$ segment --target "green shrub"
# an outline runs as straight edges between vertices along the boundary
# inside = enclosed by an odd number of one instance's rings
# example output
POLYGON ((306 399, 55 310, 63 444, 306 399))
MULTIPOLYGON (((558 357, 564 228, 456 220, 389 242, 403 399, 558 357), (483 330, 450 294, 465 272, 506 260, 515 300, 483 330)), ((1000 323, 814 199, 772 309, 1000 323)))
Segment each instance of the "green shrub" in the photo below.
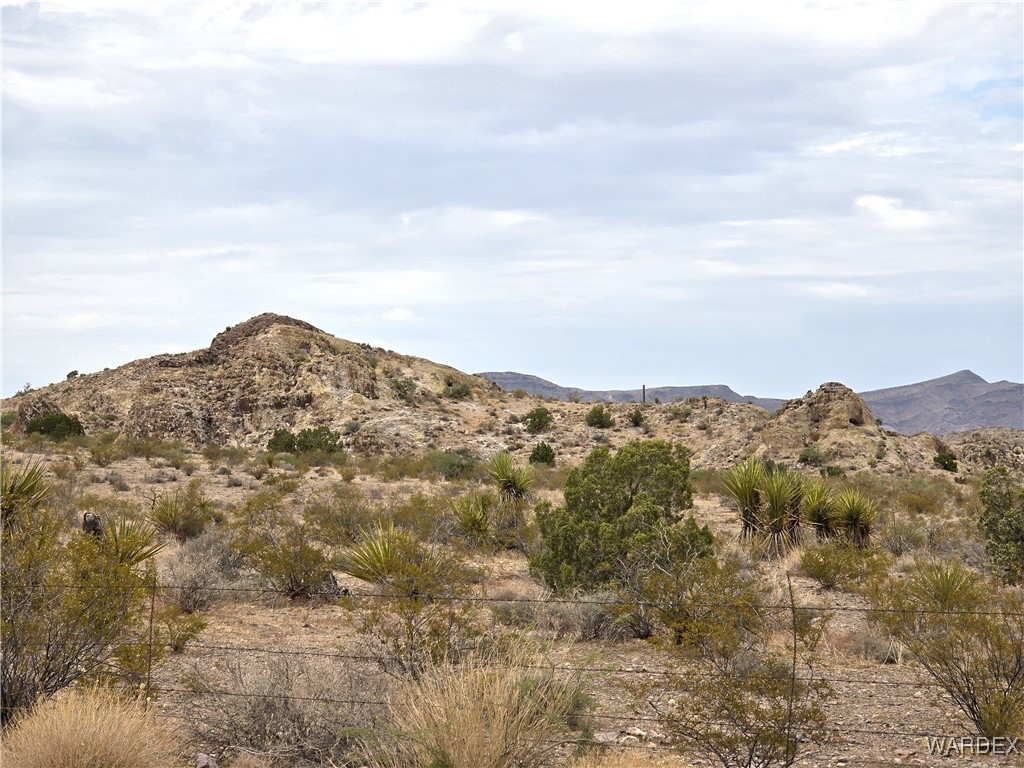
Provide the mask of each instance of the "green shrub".
POLYGON ((472 476, 479 462, 478 457, 469 448, 460 448, 455 450, 438 451, 434 450, 427 451, 424 457, 430 471, 434 472, 447 480, 465 479, 472 476))
POLYGON ((396 377, 389 380, 396 395, 403 400, 410 401, 415 393, 417 388, 416 380, 406 377, 402 378, 396 377))
POLYGON ((17 420, 17 413, 14 411, 4 411, 0 416, 0 428, 6 429, 14 425, 17 420))
POLYGON ((1018 591, 999 586, 955 561, 919 560, 905 578, 881 579, 872 584, 868 594, 876 610, 870 617, 903 643, 918 665, 952 700, 972 722, 980 735, 990 737, 1019 734, 1024 726, 1024 599, 1018 591))
POLYGON ((813 466, 821 466, 827 459, 827 455, 816 446, 812 444, 803 448, 798 457, 798 463, 813 466))
POLYGON ((590 409, 585 418, 586 425, 591 427, 603 429, 613 426, 614 420, 611 414, 605 408, 602 404, 597 404, 590 409))
POLYGON ((547 428, 553 421, 553 417, 551 413, 547 408, 541 406, 531 410, 523 417, 522 421, 531 434, 535 434, 540 432, 547 428))
POLYGON ((944 470, 955 474, 958 470, 958 465, 956 457, 950 450, 940 450, 933 458, 934 465, 944 470))
MULTIPOLYGON (((139 658, 138 649, 145 647, 146 625, 144 608, 154 583, 143 566, 155 549, 144 532, 127 523, 109 528, 103 538, 67 530, 67 519, 44 505, 50 489, 34 467, 13 468, 3 465, 4 515, 0 545, 0 577, 5 588, 0 606, 0 631, 4 639, 4 650, 0 658, 0 722, 5 723, 35 702, 81 680, 116 679, 132 688, 145 679, 146 658, 139 658)), ((164 650, 154 648, 157 660, 164 650)))
POLYGON ((641 427, 646 420, 645 414, 640 408, 636 408, 627 415, 631 426, 636 427, 641 427))
POLYGON ((979 494, 982 510, 980 525, 985 537, 985 549, 996 571, 1011 584, 1019 584, 1024 577, 1024 487, 1012 480, 1006 468, 1001 466, 985 472, 979 494))
POLYGON ((275 590, 293 599, 313 597, 324 592, 325 586, 331 583, 330 557, 315 543, 308 524, 297 520, 283 508, 282 498, 278 495, 264 492, 251 497, 246 503, 241 516, 234 528, 234 546, 247 564, 275 590))
POLYGON ((30 434, 37 433, 56 441, 60 441, 69 437, 84 434, 84 429, 77 416, 71 416, 61 412, 57 412, 34 418, 28 421, 25 431, 30 434))
POLYGON ((283 428, 279 428, 274 432, 267 445, 267 451, 273 453, 281 452, 284 453, 294 453, 296 450, 296 442, 294 434, 290 430, 283 428))
POLYGON ((689 453, 685 448, 662 441, 630 441, 614 455, 604 446, 594 449, 579 467, 570 471, 565 484, 565 506, 556 508, 544 502, 537 507, 537 522, 545 547, 531 558, 530 570, 559 592, 575 589, 594 589, 616 578, 621 564, 632 553, 649 551, 658 540, 670 535, 681 510, 692 507, 692 494, 689 481, 689 453))
POLYGON ((832 540, 827 542, 805 548, 802 553, 800 562, 801 568, 806 575, 817 580, 827 589, 839 588, 853 590, 865 583, 868 579, 877 577, 887 572, 891 566, 892 558, 877 550, 860 549, 844 541, 832 540))
POLYGON ((321 426, 314 428, 301 430, 295 437, 295 450, 302 453, 321 452, 328 454, 333 454, 341 451, 342 437, 339 433, 333 431, 326 426, 321 426))
POLYGON ((683 423, 687 422, 693 412, 693 408, 691 406, 680 403, 673 403, 668 409, 668 420, 673 421, 677 421, 683 423))
POLYGON ((469 383, 465 381, 458 380, 451 376, 447 376, 445 380, 445 386, 442 391, 442 395, 451 399, 458 400, 465 399, 472 396, 472 389, 469 383))
POLYGON ((541 442, 532 449, 529 459, 529 464, 544 464, 550 466, 554 466, 556 459, 556 455, 554 450, 550 445, 545 442, 541 442))

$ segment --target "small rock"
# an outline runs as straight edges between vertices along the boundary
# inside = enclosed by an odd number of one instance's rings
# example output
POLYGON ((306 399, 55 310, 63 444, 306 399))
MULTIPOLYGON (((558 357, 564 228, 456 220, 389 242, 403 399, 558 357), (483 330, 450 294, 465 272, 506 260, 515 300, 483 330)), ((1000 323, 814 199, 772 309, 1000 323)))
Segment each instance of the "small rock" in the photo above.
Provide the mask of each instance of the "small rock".
POLYGON ((196 760, 196 768, 218 768, 218 765, 214 758, 204 753, 197 753, 196 760))

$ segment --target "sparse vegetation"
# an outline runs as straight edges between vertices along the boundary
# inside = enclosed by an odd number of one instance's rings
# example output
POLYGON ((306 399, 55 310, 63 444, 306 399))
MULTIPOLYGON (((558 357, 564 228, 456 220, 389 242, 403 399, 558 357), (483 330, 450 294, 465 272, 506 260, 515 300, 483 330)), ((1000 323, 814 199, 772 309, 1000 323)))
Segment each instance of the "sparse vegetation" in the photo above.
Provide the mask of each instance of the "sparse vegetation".
MULTIPOLYGON (((197 747, 238 768, 329 765, 484 764, 488 761, 571 764, 572 745, 593 743, 578 699, 565 708, 553 701, 552 681, 572 682, 584 667, 595 696, 594 739, 628 764, 786 765, 798 752, 866 717, 901 717, 912 731, 970 714, 978 731, 1021 727, 1013 667, 1024 631, 1014 624, 1024 558, 1024 500, 1018 455, 1002 435, 937 439, 848 428, 830 407, 788 409, 773 421, 753 407, 700 397, 670 405, 600 404, 609 428, 585 427, 586 406, 502 391, 468 376, 383 350, 283 337, 288 360, 283 388, 225 399, 224 406, 190 401, 152 418, 129 408, 97 373, 6 404, 5 425, 54 406, 75 411, 88 434, 55 439, 5 429, 2 485, 3 627, 5 675, 4 694, 17 692, 27 650, 51 626, 69 637, 98 637, 99 655, 81 656, 51 703, 98 682, 147 694, 162 714, 194 721, 189 745, 177 745, 178 758, 197 747), (853 668, 889 689, 908 685, 908 669, 920 669, 927 691, 949 691, 926 720, 914 720, 934 696, 912 707, 844 680, 853 668), (332 394, 308 378, 320 369, 343 379, 344 412, 330 412, 332 394), (786 574, 821 608, 786 606, 786 574), (931 562, 954 563, 966 572, 917 583, 931 562), (956 474, 937 471, 931 457, 944 449, 960 458, 956 474), (842 705, 824 710, 831 693, 822 677, 844 679, 842 705), (536 640, 560 669, 517 655, 536 640), (43 599, 56 590, 96 594, 91 603, 43 599), (102 516, 102 534, 82 533, 83 512, 102 516), (546 734, 540 757, 529 744, 535 727, 546 734), (478 698, 493 695, 494 706, 470 706, 462 692, 478 698), (691 473, 685 444, 692 439, 700 467, 691 473), (38 580, 21 591, 14 567, 38 580), (757 459, 741 461, 746 446, 758 446, 757 459), (982 476, 979 468, 999 461, 1008 465, 982 476), (514 684, 499 697, 498 673, 514 684), (723 493, 740 511, 723 514, 723 493), (867 623, 865 595, 879 614, 867 623)), ((849 748, 821 747, 809 760, 824 764, 865 748, 868 738, 852 728, 849 748)), ((877 748, 887 755, 897 740, 881 734, 877 748)), ((189 380, 192 368, 164 371, 189 380)))
POLYGON ((1017 591, 996 585, 956 561, 931 560, 917 561, 912 572, 902 579, 882 578, 873 584, 869 594, 878 611, 873 619, 899 640, 931 680, 938 684, 971 721, 980 735, 990 737, 1020 733, 1024 723, 1024 600, 1017 591))

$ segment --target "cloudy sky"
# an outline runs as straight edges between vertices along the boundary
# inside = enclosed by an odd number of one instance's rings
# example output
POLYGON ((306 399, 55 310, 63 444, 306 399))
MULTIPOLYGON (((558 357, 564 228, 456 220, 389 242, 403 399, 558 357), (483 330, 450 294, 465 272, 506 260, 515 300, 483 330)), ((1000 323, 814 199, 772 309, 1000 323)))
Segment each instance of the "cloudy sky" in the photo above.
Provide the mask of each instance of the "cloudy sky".
POLYGON ((571 386, 602 388, 725 383, 743 394, 790 397, 835 379, 861 391, 914 382, 969 368, 989 380, 1024 380, 1024 214, 1022 210, 1022 6, 1019 2, 739 3, 495 1, 418 3, 73 2, 3 3, 2 394, 158 354, 203 348, 222 329, 267 310, 303 319, 337 336, 435 360, 468 372, 517 370, 571 386))

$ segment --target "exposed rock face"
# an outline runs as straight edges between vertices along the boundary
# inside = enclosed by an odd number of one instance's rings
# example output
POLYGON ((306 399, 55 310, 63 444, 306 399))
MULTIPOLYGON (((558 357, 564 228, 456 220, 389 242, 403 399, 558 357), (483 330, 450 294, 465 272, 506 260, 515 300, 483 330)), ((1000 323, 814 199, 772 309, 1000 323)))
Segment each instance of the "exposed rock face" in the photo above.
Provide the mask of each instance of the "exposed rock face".
POLYGON ((303 429, 325 425, 338 432, 354 420, 366 428, 349 439, 349 447, 368 452, 398 453, 431 445, 432 419, 417 409, 422 400, 436 399, 452 381, 467 382, 471 388, 486 389, 492 385, 443 366, 338 339, 303 321, 270 313, 260 315, 217 334, 208 349, 176 355, 160 355, 128 364, 112 371, 78 376, 74 381, 52 385, 16 399, 21 429, 31 418, 59 411, 78 414, 89 433, 113 430, 128 437, 179 440, 195 448, 213 442, 262 447, 277 428, 303 429))
POLYGON ((884 438, 870 410, 861 398, 849 388, 839 383, 830 382, 821 385, 816 391, 803 397, 785 402, 777 411, 773 420, 766 424, 761 434, 762 442, 759 452, 771 455, 790 455, 795 448, 798 454, 791 458, 798 459, 802 449, 814 446, 832 461, 852 458, 860 455, 878 453, 884 438))
MULTIPOLYGON (((59 411, 78 416, 88 434, 114 432, 126 437, 179 440, 197 449, 210 442, 262 449, 277 428, 297 430, 325 426, 344 435, 345 449, 366 455, 392 455, 429 450, 469 449, 484 458, 509 449, 523 461, 542 439, 555 449, 559 463, 574 464, 600 443, 616 448, 634 439, 655 438, 676 441, 690 449, 694 468, 723 468, 754 454, 795 466, 805 450, 813 446, 818 463, 803 466, 810 473, 829 463, 851 472, 872 468, 882 472, 937 471, 931 461, 942 445, 928 433, 908 437, 879 427, 866 403, 848 387, 832 381, 800 398, 783 403, 774 416, 757 405, 706 395, 678 402, 607 404, 616 424, 610 429, 593 429, 584 424, 590 403, 562 402, 506 393, 490 382, 429 361, 343 340, 293 318, 266 313, 219 333, 206 350, 142 359, 109 371, 82 375, 3 402, 4 411, 17 410, 16 427, 23 428, 31 418, 59 411), (541 403, 553 413, 552 425, 538 436, 528 433, 521 417, 541 403), (631 426, 630 413, 642 409, 642 425, 631 426)), ((946 439, 966 472, 1001 463, 1024 473, 1024 431, 1002 430, 946 439)))

